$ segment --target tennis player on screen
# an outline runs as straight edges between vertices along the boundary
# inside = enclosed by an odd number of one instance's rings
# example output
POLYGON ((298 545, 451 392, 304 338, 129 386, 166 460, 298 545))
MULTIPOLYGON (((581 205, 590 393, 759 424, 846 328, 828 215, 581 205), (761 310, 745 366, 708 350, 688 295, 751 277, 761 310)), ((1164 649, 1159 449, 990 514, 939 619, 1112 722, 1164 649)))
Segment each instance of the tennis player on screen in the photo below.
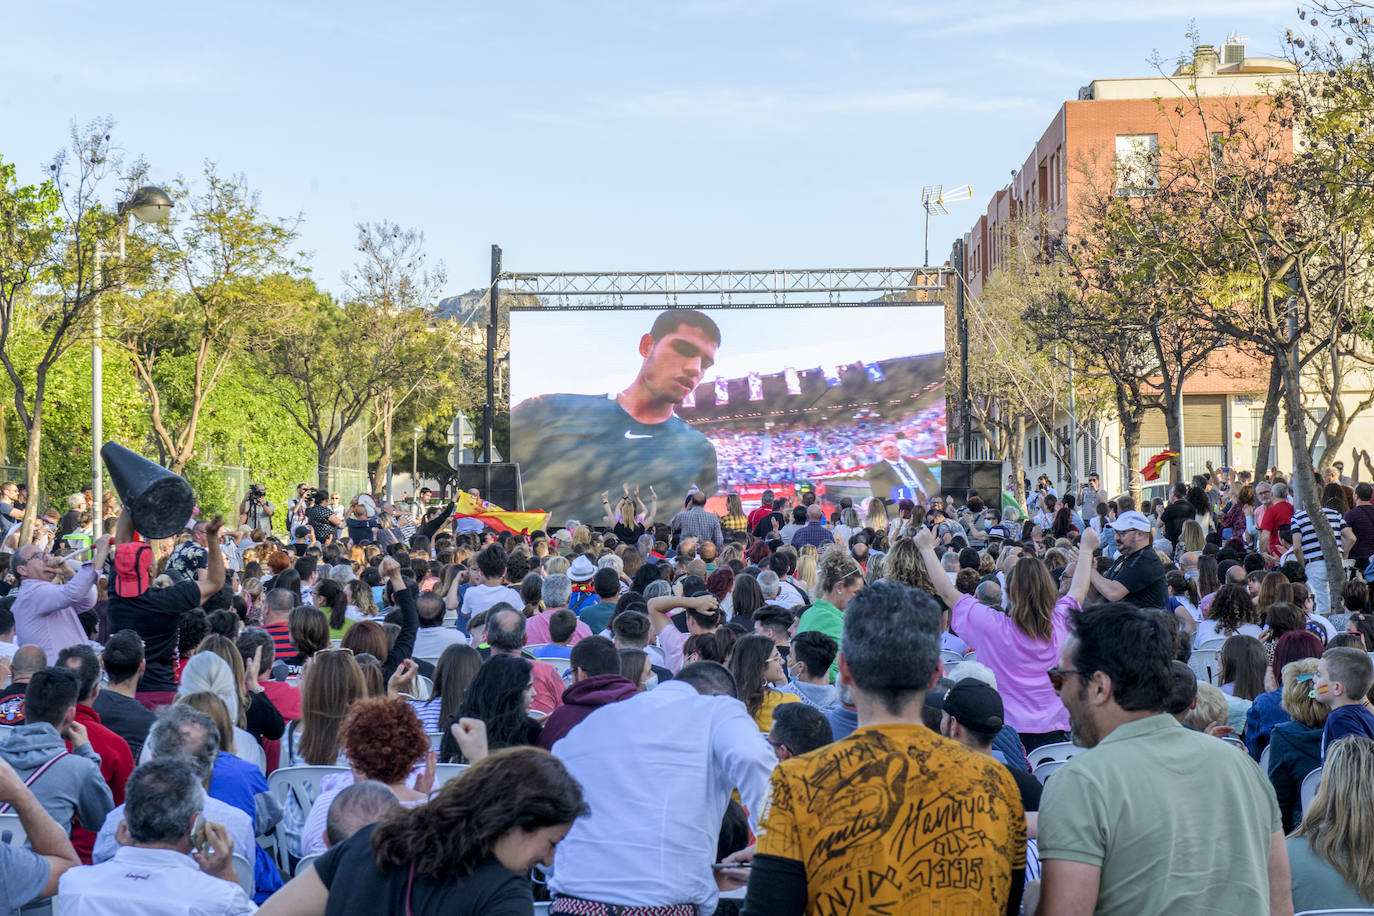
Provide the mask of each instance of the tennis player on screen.
MULTIPOLYGON (((710 496, 717 488, 716 452, 709 439, 675 414, 676 407, 698 386, 713 363, 722 338, 717 323, 700 311, 673 308, 658 315, 649 331, 641 336, 637 349, 643 361, 633 382, 621 392, 604 395, 550 394, 528 399, 511 410, 511 438, 513 457, 519 463, 526 506, 548 510, 557 525, 572 517, 589 524, 602 517, 601 492, 619 481, 643 488, 654 487, 663 497, 675 502, 693 484, 710 496)), ((584 341, 585 352, 595 352, 595 341, 584 341)))

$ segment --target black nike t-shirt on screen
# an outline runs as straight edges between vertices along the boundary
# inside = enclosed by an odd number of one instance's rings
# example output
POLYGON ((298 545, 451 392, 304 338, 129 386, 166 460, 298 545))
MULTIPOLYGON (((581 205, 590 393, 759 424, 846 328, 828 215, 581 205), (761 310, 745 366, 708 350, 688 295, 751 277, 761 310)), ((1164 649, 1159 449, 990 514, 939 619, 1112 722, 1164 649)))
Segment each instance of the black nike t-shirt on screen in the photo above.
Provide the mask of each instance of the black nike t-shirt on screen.
POLYGON ((511 412, 511 441, 514 460, 519 463, 525 506, 550 511, 550 524, 560 526, 570 517, 593 526, 603 521, 602 491, 618 491, 622 483, 640 487, 642 497, 652 485, 659 495, 660 511, 681 500, 692 483, 709 495, 716 491, 717 471, 715 448, 706 436, 675 415, 660 424, 644 424, 632 418, 612 396, 553 394, 525 400, 511 412))

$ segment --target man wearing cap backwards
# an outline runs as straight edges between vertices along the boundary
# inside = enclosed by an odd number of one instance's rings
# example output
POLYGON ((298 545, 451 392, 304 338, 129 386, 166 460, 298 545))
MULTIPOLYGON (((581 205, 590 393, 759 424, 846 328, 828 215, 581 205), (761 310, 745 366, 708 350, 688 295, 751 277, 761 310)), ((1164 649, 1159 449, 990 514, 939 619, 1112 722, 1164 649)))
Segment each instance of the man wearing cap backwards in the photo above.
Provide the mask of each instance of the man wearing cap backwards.
MULTIPOLYGON (((1004 724, 1004 706, 998 690, 970 676, 957 682, 934 705, 942 709, 939 733, 978 753, 993 757, 993 743, 1004 724)), ((1027 813, 1027 836, 1034 837, 1035 816, 1038 811, 1042 788, 1038 779, 1022 767, 1009 765, 1004 763, 1018 786, 1023 807, 1027 813)))
POLYGON ((1093 569, 1091 579, 1094 588, 1106 601, 1122 601, 1144 608, 1162 609, 1167 598, 1164 566, 1152 546, 1151 527, 1149 520, 1139 511, 1130 510, 1119 514, 1111 526, 1115 534, 1119 553, 1118 557, 1104 575, 1093 569))
POLYGON ((717 490, 717 457, 710 439, 675 414, 675 409, 701 383, 714 362, 722 338, 716 322, 700 311, 673 308, 660 314, 639 341, 638 352, 643 361, 635 380, 621 392, 604 395, 548 394, 522 401, 511 411, 511 441, 514 460, 519 463, 525 503, 551 512, 557 518, 573 513, 585 518, 601 517, 600 495, 608 481, 632 480, 665 493, 683 492, 693 483, 709 496, 717 490))

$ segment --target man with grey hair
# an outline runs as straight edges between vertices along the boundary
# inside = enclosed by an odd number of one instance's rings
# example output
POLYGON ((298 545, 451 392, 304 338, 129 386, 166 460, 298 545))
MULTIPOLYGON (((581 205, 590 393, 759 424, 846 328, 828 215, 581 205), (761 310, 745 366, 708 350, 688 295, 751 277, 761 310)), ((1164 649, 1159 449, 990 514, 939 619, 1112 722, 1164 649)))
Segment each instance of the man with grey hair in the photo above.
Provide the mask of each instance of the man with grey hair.
POLYGON ((1025 819, 1016 784, 1002 763, 945 740, 923 725, 924 695, 939 679, 940 609, 931 595, 892 581, 879 581, 857 593, 845 607, 838 679, 851 692, 859 726, 850 736, 806 755, 780 763, 773 775, 770 806, 763 816, 744 909, 745 916, 823 910, 826 900, 852 897, 854 874, 881 875, 883 880, 865 883, 865 911, 1017 913, 1024 885, 1025 819), (941 842, 911 845, 912 824, 940 824, 941 842), (980 880, 945 880, 939 876, 964 874, 971 862, 979 862, 980 880))
MULTIPOLYGON (((570 577, 563 573, 553 573, 545 577, 542 587, 541 599, 545 609, 526 620, 525 646, 545 645, 551 642, 549 621, 557 611, 568 608, 572 597, 572 582, 570 577)), ((593 634, 589 625, 579 619, 568 645, 574 645, 582 639, 593 634)))
POLYGON ((655 540, 652 534, 647 533, 640 536, 636 542, 636 547, 642 558, 647 558, 653 551, 655 540))
POLYGON ((325 844, 331 848, 346 840, 364 827, 376 823, 392 811, 400 807, 399 802, 394 793, 388 786, 375 780, 365 780, 348 785, 335 796, 329 806, 324 837, 325 844))
MULTIPOLYGON (((212 719, 207 715, 187 705, 177 704, 163 709, 150 730, 146 745, 154 760, 173 758, 184 761, 196 775, 202 786, 208 790, 215 760, 219 749, 219 732, 212 719)), ((207 819, 223 825, 237 850, 251 860, 255 843, 253 819, 237 807, 208 795, 204 800, 203 813, 207 819)), ((92 853, 92 861, 97 864, 113 859, 121 844, 119 828, 125 824, 126 803, 113 808, 99 829, 92 853)))
POLYGON ((775 603, 781 589, 781 581, 777 573, 770 569, 760 572, 757 577, 757 582, 766 603, 775 603))
POLYGON ((998 608, 1002 607, 1002 589, 997 579, 988 579, 980 582, 975 589, 974 596, 977 601, 989 607, 998 608))
POLYGON ((138 912, 147 916, 234 916, 256 912, 256 907, 239 885, 232 858, 236 846, 223 826, 204 817, 206 793, 194 763, 186 757, 172 756, 147 762, 134 771, 127 784, 124 834, 130 842, 121 846, 109 862, 69 870, 58 883, 63 912, 90 914, 138 912))
POLYGON ((526 659, 532 666, 534 695, 530 710, 547 715, 561 704, 564 685, 561 676, 555 668, 547 662, 531 658, 523 651, 526 644, 526 619, 521 612, 508 604, 501 603, 493 606, 487 613, 486 632, 491 656, 508 655, 526 659))
POLYGON ((1278 482, 1271 485, 1256 485, 1256 497, 1263 511, 1258 526, 1257 549, 1268 563, 1277 563, 1279 556, 1285 552, 1288 546, 1283 537, 1283 529, 1287 529, 1291 524, 1295 508, 1287 500, 1289 490, 1286 484, 1278 482))
POLYGON ((956 580, 959 569, 959 556, 957 550, 947 549, 941 558, 941 567, 947 575, 952 583, 956 580))

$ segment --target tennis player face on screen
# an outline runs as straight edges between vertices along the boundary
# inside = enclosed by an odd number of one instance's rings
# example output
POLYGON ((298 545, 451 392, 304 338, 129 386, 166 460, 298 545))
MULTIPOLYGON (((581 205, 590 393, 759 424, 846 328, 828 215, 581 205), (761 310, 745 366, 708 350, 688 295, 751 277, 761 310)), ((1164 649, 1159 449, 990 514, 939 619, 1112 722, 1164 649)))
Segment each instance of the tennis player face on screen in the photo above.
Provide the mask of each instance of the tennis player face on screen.
POLYGON ((657 339, 652 331, 641 336, 638 349, 643 361, 636 379, 619 397, 621 404, 632 417, 644 423, 658 423, 666 420, 676 406, 700 384, 706 372, 714 363, 720 336, 693 324, 681 323, 657 339))

